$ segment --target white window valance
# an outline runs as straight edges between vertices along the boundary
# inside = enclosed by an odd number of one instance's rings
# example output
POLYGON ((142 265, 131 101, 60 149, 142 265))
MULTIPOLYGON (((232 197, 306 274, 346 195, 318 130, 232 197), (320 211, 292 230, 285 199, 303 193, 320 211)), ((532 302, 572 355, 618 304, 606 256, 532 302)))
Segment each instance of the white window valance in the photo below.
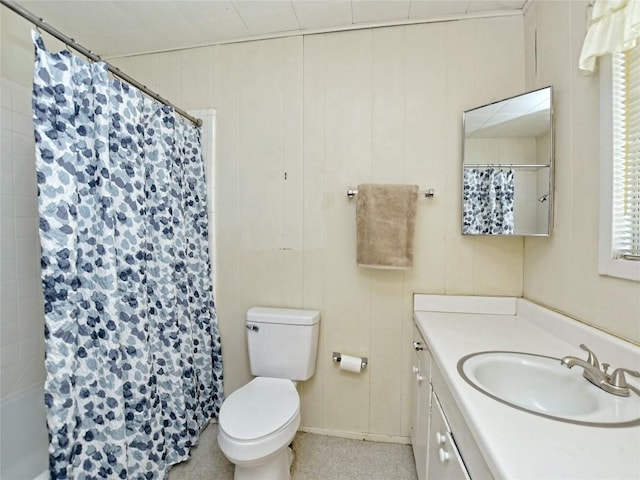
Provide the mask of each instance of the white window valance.
POLYGON ((590 23, 583 46, 579 62, 579 69, 590 73, 595 70, 596 60, 600 56, 616 52, 626 51, 636 46, 640 41, 640 0, 596 0, 593 4, 590 23))

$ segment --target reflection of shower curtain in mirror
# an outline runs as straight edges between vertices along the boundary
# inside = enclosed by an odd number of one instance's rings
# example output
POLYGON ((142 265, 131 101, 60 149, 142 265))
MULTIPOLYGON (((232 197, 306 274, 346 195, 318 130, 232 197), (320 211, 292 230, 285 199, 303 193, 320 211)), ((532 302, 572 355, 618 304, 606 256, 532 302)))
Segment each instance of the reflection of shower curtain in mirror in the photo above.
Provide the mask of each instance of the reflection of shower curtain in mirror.
POLYGON ((492 168, 481 169, 477 168, 470 169, 464 169, 463 194, 463 234, 514 234, 514 226, 513 203, 514 199, 514 169, 492 168))

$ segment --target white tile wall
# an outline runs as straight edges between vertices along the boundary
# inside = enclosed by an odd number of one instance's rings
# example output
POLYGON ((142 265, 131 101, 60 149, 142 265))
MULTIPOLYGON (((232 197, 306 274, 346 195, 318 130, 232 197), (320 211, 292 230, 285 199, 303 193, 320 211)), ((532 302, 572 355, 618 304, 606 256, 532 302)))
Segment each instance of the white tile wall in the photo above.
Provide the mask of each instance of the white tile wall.
POLYGON ((44 342, 43 338, 44 322, 39 263, 40 249, 37 222, 36 172, 35 165, 33 131, 31 115, 31 93, 29 88, 3 78, 0 82, 1 129, 0 211, 0 399, 12 395, 44 381, 44 342))

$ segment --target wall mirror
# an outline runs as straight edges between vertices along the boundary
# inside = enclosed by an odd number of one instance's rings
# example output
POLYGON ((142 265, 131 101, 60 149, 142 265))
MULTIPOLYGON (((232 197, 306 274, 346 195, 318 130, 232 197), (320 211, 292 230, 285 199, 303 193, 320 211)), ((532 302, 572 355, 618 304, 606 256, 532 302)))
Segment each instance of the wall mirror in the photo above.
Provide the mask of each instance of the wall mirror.
POLYGON ((547 87, 469 110, 463 113, 462 218, 462 235, 476 235, 549 236, 552 228, 553 212, 553 175, 554 169, 552 87, 547 87))

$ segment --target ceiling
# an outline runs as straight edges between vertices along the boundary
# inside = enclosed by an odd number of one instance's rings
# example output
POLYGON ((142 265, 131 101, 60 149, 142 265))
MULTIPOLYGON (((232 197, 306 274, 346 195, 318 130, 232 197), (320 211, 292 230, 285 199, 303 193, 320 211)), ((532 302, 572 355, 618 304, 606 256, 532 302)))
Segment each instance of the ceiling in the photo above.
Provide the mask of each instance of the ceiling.
POLYGON ((16 2, 62 32, 103 57, 111 57, 171 50, 183 48, 286 35, 428 21, 436 19, 460 18, 499 14, 520 13, 529 0, 265 0, 206 1, 178 0, 147 1, 136 0, 21 0, 16 2))

